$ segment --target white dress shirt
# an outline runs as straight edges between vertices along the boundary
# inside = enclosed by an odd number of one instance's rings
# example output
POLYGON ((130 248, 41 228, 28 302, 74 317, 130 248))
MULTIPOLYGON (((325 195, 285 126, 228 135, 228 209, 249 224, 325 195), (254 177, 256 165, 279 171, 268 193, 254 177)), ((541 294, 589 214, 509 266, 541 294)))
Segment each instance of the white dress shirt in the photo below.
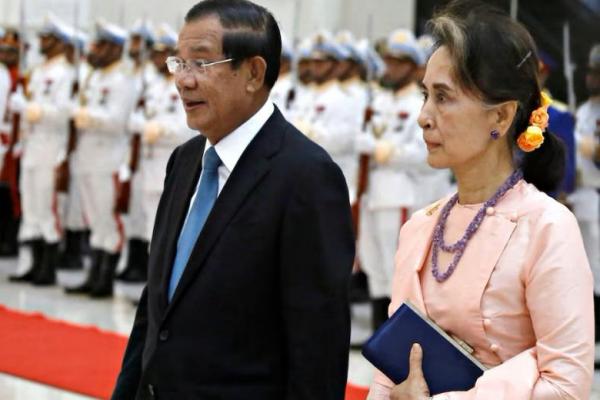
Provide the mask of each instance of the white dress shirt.
MULTIPOLYGON (((274 109, 273 103, 267 100, 263 106, 253 116, 233 131, 218 142, 215 146, 215 150, 222 163, 218 169, 218 194, 220 194, 234 168, 242 155, 246 148, 258 133, 273 113, 274 109)), ((202 171, 197 184, 196 189, 192 197, 188 206, 188 212, 186 218, 186 222, 197 194, 203 171, 202 171)), ((212 145, 207 139, 204 154, 212 145)))

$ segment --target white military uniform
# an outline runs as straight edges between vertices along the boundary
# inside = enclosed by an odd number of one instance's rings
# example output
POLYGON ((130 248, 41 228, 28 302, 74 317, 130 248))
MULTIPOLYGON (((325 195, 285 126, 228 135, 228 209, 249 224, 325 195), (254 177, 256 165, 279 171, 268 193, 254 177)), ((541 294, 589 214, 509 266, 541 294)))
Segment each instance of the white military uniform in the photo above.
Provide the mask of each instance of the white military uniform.
MULTIPOLYGON (((7 102, 11 87, 11 79, 9 73, 7 69, 4 65, 0 63, 0 134, 4 134, 7 133, 9 128, 7 123, 4 120, 7 110, 7 102)), ((0 141, 0 171, 3 167, 4 155, 7 149, 6 145, 0 141)))
MULTIPOLYGON (((130 239, 143 239, 146 237, 147 217, 145 213, 145 209, 143 195, 143 174, 142 170, 143 166, 140 159, 137 171, 131 177, 131 194, 129 208, 129 212, 126 219, 126 236, 130 239)), ((131 77, 135 83, 135 101, 137 102, 143 94, 146 96, 153 86, 158 76, 156 70, 152 64, 148 61, 143 68, 134 69, 131 73, 131 77), (146 94, 142 93, 145 85, 146 94)), ((133 134, 137 132, 129 132, 133 134)))
MULTIPOLYGON (((391 155, 383 162, 377 162, 373 154, 371 158, 367 190, 361 201, 359 244, 358 250, 362 268, 369 277, 369 287, 372 298, 390 297, 391 291, 391 284, 394 268, 394 260, 400 228, 415 207, 421 204, 420 175, 414 173, 427 170, 426 158, 427 152, 417 120, 422 104, 422 97, 415 85, 411 84, 397 93, 379 90, 375 96, 373 106, 375 113, 372 120, 372 127, 375 139, 371 148, 374 155, 375 146, 384 146, 391 149, 391 155)), ((370 136, 361 136, 360 139, 372 140, 370 136)), ((359 150, 368 153, 364 147, 359 150)))
POLYGON ((280 75, 271 90, 270 95, 270 99, 278 108, 286 118, 290 116, 290 114, 287 109, 287 100, 291 89, 293 84, 291 73, 288 73, 284 75, 280 75))
POLYGON ((67 116, 70 110, 70 100, 73 77, 73 71, 64 56, 60 55, 46 61, 33 70, 29 86, 30 92, 29 100, 22 115, 23 121, 23 155, 21 159, 21 175, 20 188, 22 195, 23 217, 19 235, 21 241, 43 238, 46 243, 57 243, 61 235, 61 224, 58 216, 54 185, 54 170, 57 164, 59 155, 64 150, 67 134, 67 116), (28 117, 32 112, 40 115, 32 120, 28 117))
POLYGON ((150 241, 153 229, 155 217, 163 187, 168 159, 175 147, 199 134, 188 127, 185 111, 172 76, 158 76, 147 93, 146 112, 149 117, 143 137, 142 166, 141 170, 143 179, 142 191, 143 195, 143 205, 146 217, 146 226, 145 239, 150 241), (148 132, 151 124, 155 132, 159 132, 155 143, 149 143, 148 132))
POLYGON ((84 211, 89 221, 91 232, 90 243, 91 247, 111 253, 119 251, 123 238, 120 219, 114 212, 116 173, 126 157, 126 151, 128 147, 127 122, 135 101, 135 83, 118 62, 106 68, 93 71, 84 93, 87 103, 87 112, 89 116, 89 126, 83 129, 79 129, 78 148, 76 155, 80 177, 80 187, 84 211))
MULTIPOLYGON (((575 193, 570 196, 570 200, 573 204, 574 212, 579 224, 588 258, 594 275, 595 283, 595 293, 600 296, 600 196, 597 192, 600 188, 600 170, 591 159, 586 158, 579 152, 577 158, 577 166, 580 177, 580 184, 575 193)), ((575 138, 578 145, 586 138, 594 137, 595 133, 599 126, 600 116, 600 101, 587 100, 578 110, 576 116, 575 138)))
POLYGON ((363 109, 359 98, 355 98, 350 96, 342 90, 338 82, 331 80, 316 88, 314 100, 311 108, 307 110, 301 121, 297 125, 308 137, 323 147, 342 170, 348 186, 351 204, 355 199, 356 195, 356 181, 358 165, 354 146, 357 133, 361 123, 363 109))
MULTIPOLYGON (((79 151, 76 146, 69 160, 70 181, 66 203, 66 207, 64 207, 64 225, 65 229, 75 231, 81 231, 88 228, 88 224, 84 212, 81 199, 79 179, 80 179, 80 172, 78 164, 78 158, 75 154, 79 151)), ((84 92, 93 71, 91 66, 84 62, 79 65, 79 88, 80 92, 84 92)), ((80 95, 73 99, 72 110, 79 106, 79 101, 80 95)), ((72 66, 73 70, 76 68, 72 66)))
POLYGON ((298 81, 295 90, 295 97, 290 109, 287 117, 291 122, 296 123, 305 119, 312 109, 317 95, 317 86, 313 83, 306 85, 298 81))

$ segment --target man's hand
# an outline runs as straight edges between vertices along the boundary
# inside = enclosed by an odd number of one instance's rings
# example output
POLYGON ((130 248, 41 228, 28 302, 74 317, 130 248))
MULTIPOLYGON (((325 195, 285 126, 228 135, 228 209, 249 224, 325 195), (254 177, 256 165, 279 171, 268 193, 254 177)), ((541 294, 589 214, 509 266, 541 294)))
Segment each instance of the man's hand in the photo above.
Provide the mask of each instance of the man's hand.
POLYGON ((378 164, 387 164, 391 157, 394 152, 394 147, 392 143, 388 141, 384 140, 378 140, 375 146, 374 152, 374 156, 375 160, 378 164))
POLYGON ((589 136, 587 137, 583 137, 579 144, 579 150, 582 156, 587 159, 592 159, 594 155, 595 149, 595 141, 593 137, 589 136))
POLYGON ((78 129, 85 129, 83 130, 90 128, 92 124, 92 120, 88 110, 84 107, 80 107, 75 110, 74 115, 75 124, 78 129))
POLYGON ((409 361, 410 370, 407 379, 400 384, 392 388, 390 395, 391 400, 425 400, 429 399, 430 393, 422 371, 422 357, 423 355, 421 345, 414 343, 411 349, 409 361))
POLYGON ((40 121, 41 118, 43 114, 42 108, 39 104, 35 103, 28 103, 25 108, 25 120, 30 123, 34 124, 40 121))
POLYGON ((164 129, 162 125, 158 122, 154 121, 149 121, 145 123, 143 131, 143 138, 145 142, 151 145, 155 144, 159 137, 164 133, 164 129))

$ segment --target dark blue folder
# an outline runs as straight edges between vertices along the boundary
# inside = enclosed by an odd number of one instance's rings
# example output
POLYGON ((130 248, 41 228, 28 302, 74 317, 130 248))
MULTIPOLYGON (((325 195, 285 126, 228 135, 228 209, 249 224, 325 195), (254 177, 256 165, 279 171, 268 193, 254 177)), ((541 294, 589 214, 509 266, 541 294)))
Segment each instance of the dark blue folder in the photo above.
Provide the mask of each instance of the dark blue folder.
POLYGON ((486 368, 456 341, 435 324, 420 313, 416 308, 407 302, 402 304, 398 309, 373 335, 363 347, 362 355, 395 383, 400 383, 407 378, 409 370, 409 356, 411 347, 415 343, 419 343, 423 350, 423 362, 422 367, 425 378, 432 395, 452 391, 462 391, 471 389, 478 378, 482 375, 486 368))

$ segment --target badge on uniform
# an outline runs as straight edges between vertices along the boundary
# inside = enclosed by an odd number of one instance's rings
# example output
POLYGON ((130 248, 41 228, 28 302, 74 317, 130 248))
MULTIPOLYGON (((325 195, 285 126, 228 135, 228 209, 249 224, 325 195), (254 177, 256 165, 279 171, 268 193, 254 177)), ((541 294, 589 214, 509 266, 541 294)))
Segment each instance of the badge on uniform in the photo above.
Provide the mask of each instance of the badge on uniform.
POLYGON ((47 79, 45 82, 45 88, 43 94, 45 96, 51 95, 50 94, 50 90, 52 86, 53 82, 53 80, 51 79, 47 79))
POLYGON ((176 94, 172 94, 171 97, 171 103, 168 109, 168 112, 171 113, 175 113, 176 111, 176 107, 179 100, 179 96, 176 94))
POLYGON ((99 104, 103 106, 106 105, 110 91, 108 88, 103 88, 101 91, 101 97, 99 103, 99 104))

